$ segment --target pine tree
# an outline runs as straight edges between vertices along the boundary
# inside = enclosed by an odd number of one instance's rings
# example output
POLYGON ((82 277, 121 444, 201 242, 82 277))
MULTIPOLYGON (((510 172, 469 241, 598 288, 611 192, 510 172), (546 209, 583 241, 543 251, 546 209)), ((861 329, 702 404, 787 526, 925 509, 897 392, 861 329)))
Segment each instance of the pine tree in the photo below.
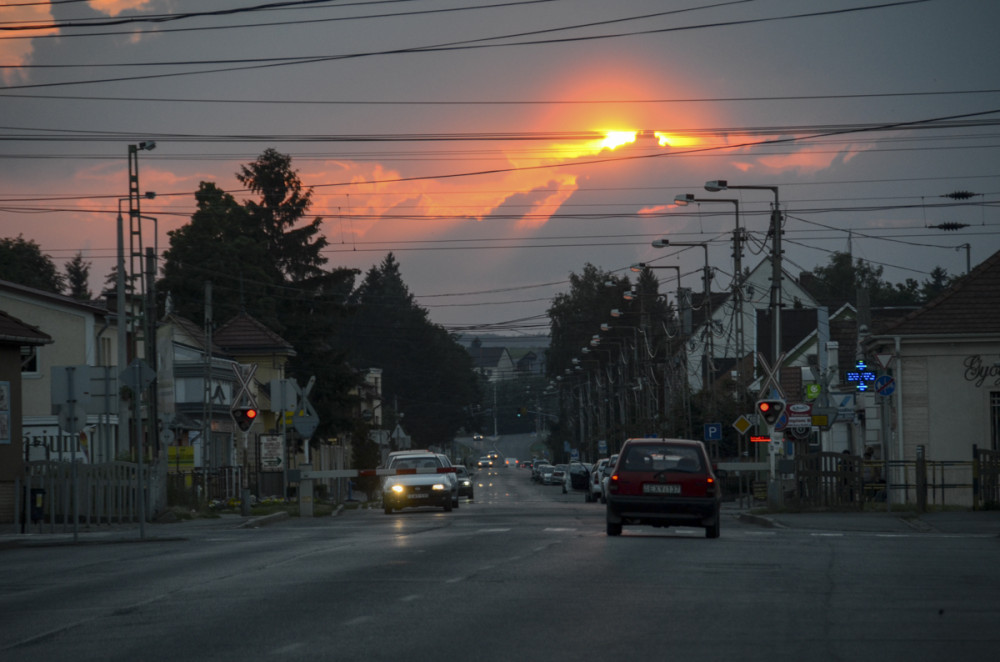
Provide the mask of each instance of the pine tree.
POLYGON ((84 261, 82 256, 82 252, 78 251, 72 260, 65 263, 66 276, 69 289, 69 296, 82 301, 88 301, 92 298, 89 289, 88 278, 89 280, 89 273, 92 263, 84 261))

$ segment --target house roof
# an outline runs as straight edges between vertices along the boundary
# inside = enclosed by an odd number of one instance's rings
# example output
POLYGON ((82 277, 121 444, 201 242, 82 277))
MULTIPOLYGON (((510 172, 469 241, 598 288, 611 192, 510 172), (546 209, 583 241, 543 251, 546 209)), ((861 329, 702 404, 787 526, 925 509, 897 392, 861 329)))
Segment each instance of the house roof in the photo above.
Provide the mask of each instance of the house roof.
POLYGON ((510 355, 505 347, 491 347, 479 346, 468 350, 476 368, 489 368, 496 367, 499 363, 504 354, 510 355))
POLYGON ((85 301, 68 296, 30 287, 5 280, 0 280, 0 291, 5 291, 12 294, 18 294, 35 299, 43 300, 72 308, 84 310, 95 315, 108 315, 109 311, 103 301, 85 301))
POLYGON ((926 335, 979 335, 1000 333, 1000 287, 1000 251, 998 251, 926 305, 880 328, 877 335, 909 336, 926 335))
POLYGON ((0 343, 16 345, 40 345, 53 343, 52 337, 34 326, 28 324, 9 314, 4 311, 0 310, 0 343))
POLYGON ((280 354, 291 356, 296 354, 293 346, 276 333, 245 312, 242 312, 227 322, 213 334, 213 341, 226 352, 237 354, 257 353, 280 354))
MULTIPOLYGON (((179 329, 190 342, 199 349, 204 350, 205 331, 201 326, 187 318, 180 316, 175 313, 171 313, 162 320, 164 324, 175 324, 179 329)), ((213 339, 212 346, 212 354, 222 354, 223 350, 219 346, 213 339)))

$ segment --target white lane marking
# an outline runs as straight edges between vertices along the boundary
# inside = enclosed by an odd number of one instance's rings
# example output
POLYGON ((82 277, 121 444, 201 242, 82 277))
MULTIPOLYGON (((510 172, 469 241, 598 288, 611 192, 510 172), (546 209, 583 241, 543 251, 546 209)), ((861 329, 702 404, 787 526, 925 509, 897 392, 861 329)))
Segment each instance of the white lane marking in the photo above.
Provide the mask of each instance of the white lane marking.
POLYGON ((343 623, 344 626, 352 626, 359 625, 366 622, 373 620, 373 616, 365 615, 348 620, 343 623))
POLYGON ((400 598, 400 602, 407 602, 414 601, 420 599, 421 595, 419 594, 412 594, 410 595, 404 596, 400 598))
POLYGON ((476 533, 503 533, 511 531, 510 527, 506 528, 495 528, 479 529, 476 533))
POLYGON ((299 650, 305 646, 305 643, 301 642, 297 642, 272 650, 270 654, 275 655, 282 656, 299 650))
POLYGON ((558 527, 547 527, 542 530, 548 532, 573 532, 577 530, 574 528, 558 527))
POLYGON ((810 533, 814 537, 844 537, 844 533, 810 533))

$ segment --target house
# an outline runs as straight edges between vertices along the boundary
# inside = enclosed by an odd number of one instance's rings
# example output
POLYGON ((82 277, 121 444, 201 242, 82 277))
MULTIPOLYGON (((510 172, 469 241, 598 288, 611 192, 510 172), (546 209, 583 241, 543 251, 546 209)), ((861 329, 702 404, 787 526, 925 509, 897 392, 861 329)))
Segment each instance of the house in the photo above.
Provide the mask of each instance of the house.
POLYGON ((21 362, 23 437, 29 448, 30 459, 77 458, 93 462, 109 461, 128 451, 118 442, 116 385, 117 371, 117 315, 100 302, 88 302, 6 281, 0 280, 0 309, 51 337, 51 343, 23 346, 21 362), (91 368, 83 381, 90 380, 89 390, 91 395, 85 418, 82 434, 72 434, 61 429, 57 412, 52 401, 53 385, 53 367, 85 366, 91 368), (109 397, 96 397, 99 393, 109 397))
MULTIPOLYGON (((706 380, 714 381, 739 365, 745 370, 756 363, 756 353, 761 350, 770 362, 771 351, 769 342, 770 334, 765 322, 770 317, 759 314, 768 310, 770 305, 771 263, 765 258, 740 281, 740 301, 737 301, 731 288, 722 292, 712 292, 709 305, 705 306, 705 292, 690 293, 690 300, 682 300, 678 307, 682 325, 692 330, 683 349, 689 387, 694 391, 702 390, 706 380)), ((816 309, 819 303, 787 272, 783 271, 782 296, 782 348, 800 340, 812 328, 802 329, 793 323, 789 316, 794 309, 816 309)), ((682 295, 690 290, 679 288, 682 295)))
POLYGON ((1000 451, 1000 255, 999 251, 983 262, 939 296, 921 308, 884 325, 874 326, 862 343, 866 355, 876 359, 871 364, 885 367, 880 372, 892 380, 886 396, 877 396, 864 411, 869 445, 875 445, 883 459, 913 461, 920 455, 927 459, 943 461, 971 461, 974 448, 1000 451))
POLYGON ((474 341, 472 345, 468 350, 473 360, 474 370, 489 382, 494 383, 513 379, 517 377, 518 371, 509 351, 504 347, 485 346, 481 343, 474 341))
POLYGON ((52 337, 34 326, 25 323, 0 309, 0 523, 10 523, 14 521, 13 517, 18 499, 16 488, 23 471, 24 451, 22 425, 23 394, 22 385, 22 367, 25 354, 36 355, 32 349, 52 343, 52 337), (24 348, 31 348, 27 353, 24 348))

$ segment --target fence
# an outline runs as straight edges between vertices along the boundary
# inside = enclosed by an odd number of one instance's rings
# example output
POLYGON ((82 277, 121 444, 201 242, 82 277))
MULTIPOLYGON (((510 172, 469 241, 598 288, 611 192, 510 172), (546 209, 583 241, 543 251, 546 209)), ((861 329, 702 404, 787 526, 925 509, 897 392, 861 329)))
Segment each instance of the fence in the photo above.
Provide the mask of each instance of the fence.
POLYGON ((917 459, 905 461, 867 461, 857 456, 825 452, 801 455, 795 458, 795 485, 791 499, 799 506, 817 508, 860 508, 867 502, 894 504, 914 504, 921 510, 951 506, 968 507, 976 509, 1000 507, 1000 452, 979 449, 973 446, 973 460, 930 460, 923 457, 923 448, 919 449, 917 459))
MULTIPOLYGON (((32 461, 26 463, 23 478, 16 482, 15 526, 25 530, 30 526, 42 531, 55 532, 58 525, 64 532, 76 522, 87 526, 138 521, 138 467, 135 463, 119 462, 92 464, 77 462, 32 461)), ((148 513, 152 503, 150 483, 147 479, 144 485, 148 513)))
POLYGON ((206 471, 198 469, 186 472, 170 472, 167 477, 167 494, 168 504, 196 508, 210 501, 224 501, 241 498, 242 486, 242 468, 238 466, 226 466, 206 471))

